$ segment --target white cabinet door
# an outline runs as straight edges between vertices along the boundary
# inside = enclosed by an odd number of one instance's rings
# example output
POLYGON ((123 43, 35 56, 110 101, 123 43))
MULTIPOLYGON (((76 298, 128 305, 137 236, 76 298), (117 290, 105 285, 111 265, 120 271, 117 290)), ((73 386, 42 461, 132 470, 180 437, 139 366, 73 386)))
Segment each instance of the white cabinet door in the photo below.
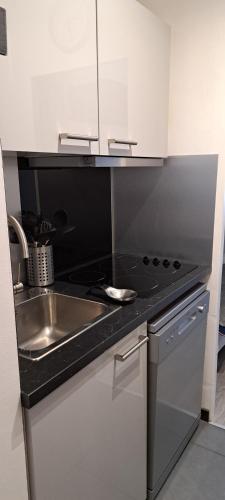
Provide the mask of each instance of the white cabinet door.
POLYGON ((95 0, 2 0, 1 6, 6 8, 7 14, 8 56, 0 56, 0 134, 3 150, 43 151, 54 152, 59 151, 93 153, 98 153, 98 143, 79 140, 65 141, 61 147, 59 140, 59 133, 68 133, 73 135, 98 136, 97 73, 96 36, 96 5, 95 0))
POLYGON ((115 354, 123 354, 140 341, 138 336, 147 334, 147 324, 145 323, 108 350, 30 410, 25 410, 28 453, 28 461, 31 489, 31 500, 146 500, 146 466, 147 418, 146 411, 147 357, 147 344, 141 346, 124 363, 115 359, 115 354))
POLYGON ((99 87, 100 129, 101 139, 100 148, 101 154, 131 154, 135 156, 165 156, 167 151, 168 105, 169 77, 169 61, 170 31, 168 27, 137 0, 98 0, 98 40, 99 62, 99 87), (108 147, 108 139, 129 140, 139 143, 130 148, 125 144, 116 144, 108 147))

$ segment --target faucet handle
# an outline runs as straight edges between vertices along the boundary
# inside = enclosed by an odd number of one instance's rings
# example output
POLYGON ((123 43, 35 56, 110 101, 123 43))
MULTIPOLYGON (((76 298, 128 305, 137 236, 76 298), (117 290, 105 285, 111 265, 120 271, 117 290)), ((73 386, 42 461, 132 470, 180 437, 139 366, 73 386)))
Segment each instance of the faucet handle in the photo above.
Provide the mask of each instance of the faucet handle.
POLYGON ((19 261, 18 266, 18 274, 17 281, 13 286, 13 290, 15 295, 16 294, 22 291, 23 291, 24 287, 24 285, 21 281, 21 264, 19 261))
POLYGON ((20 283, 21 279, 21 262, 19 262, 18 265, 18 272, 17 283, 20 283))

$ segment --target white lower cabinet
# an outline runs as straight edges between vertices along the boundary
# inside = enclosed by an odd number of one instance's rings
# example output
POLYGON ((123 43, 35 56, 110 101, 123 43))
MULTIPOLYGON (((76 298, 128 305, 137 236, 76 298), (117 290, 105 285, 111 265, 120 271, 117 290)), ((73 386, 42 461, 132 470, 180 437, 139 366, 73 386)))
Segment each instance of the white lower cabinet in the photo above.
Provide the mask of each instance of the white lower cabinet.
POLYGON ((123 362, 115 358, 115 354, 124 354, 141 341, 142 336, 147 336, 147 324, 145 323, 104 353, 31 409, 25 411, 25 420, 27 439, 28 465, 32 500, 146 500, 146 462, 147 420, 146 416, 147 396, 147 344, 143 343, 123 362))

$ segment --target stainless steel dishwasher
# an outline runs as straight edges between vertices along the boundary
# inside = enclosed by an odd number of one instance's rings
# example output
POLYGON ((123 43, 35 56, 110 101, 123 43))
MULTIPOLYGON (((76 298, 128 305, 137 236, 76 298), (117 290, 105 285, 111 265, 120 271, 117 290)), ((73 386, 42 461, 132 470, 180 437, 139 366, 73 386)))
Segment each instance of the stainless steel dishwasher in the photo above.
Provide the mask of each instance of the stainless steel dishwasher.
POLYGON ((154 499, 188 442, 199 423, 201 410, 201 404, 206 327, 209 299, 209 292, 205 291, 206 285, 199 285, 191 294, 187 295, 160 316, 148 323, 149 342, 148 353, 148 494, 148 500, 154 499))

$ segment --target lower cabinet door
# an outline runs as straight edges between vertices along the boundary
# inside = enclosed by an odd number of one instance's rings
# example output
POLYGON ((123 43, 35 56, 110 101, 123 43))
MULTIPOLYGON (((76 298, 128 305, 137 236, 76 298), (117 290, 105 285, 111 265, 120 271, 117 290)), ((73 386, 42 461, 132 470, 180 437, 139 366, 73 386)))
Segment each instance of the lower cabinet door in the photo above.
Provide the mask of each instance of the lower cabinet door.
POLYGON ((146 473, 147 411, 146 407, 147 389, 147 345, 143 339, 147 332, 147 325, 144 323, 78 373, 30 410, 25 410, 25 422, 27 438, 28 465, 32 500, 146 500, 146 473), (131 355, 122 360, 120 356, 126 354, 134 346, 136 346, 131 355))

